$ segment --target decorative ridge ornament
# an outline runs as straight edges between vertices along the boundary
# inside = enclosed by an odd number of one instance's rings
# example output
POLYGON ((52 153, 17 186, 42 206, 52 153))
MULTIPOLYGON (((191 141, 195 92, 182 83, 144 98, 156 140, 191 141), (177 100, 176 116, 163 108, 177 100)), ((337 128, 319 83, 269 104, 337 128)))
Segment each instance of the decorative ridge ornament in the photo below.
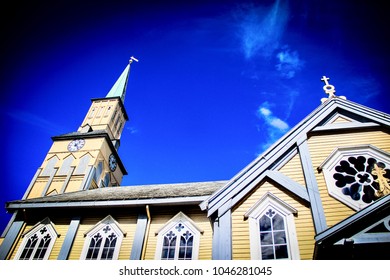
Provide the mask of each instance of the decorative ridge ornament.
POLYGON ((387 195, 390 194, 390 188, 389 183, 390 179, 384 177, 384 173, 385 175, 387 171, 380 167, 376 164, 374 164, 374 167, 371 173, 376 176, 377 176, 377 179, 374 181, 377 182, 379 185, 379 190, 376 191, 375 194, 376 197, 382 197, 387 195))
POLYGON ((335 87, 328 82, 330 78, 325 76, 324 76, 320 79, 326 84, 323 87, 325 93, 329 95, 328 98, 323 98, 321 99, 321 103, 323 103, 327 100, 331 98, 335 98, 338 97, 343 99, 346 100, 346 97, 344 96, 336 96, 335 93, 336 92, 335 87))

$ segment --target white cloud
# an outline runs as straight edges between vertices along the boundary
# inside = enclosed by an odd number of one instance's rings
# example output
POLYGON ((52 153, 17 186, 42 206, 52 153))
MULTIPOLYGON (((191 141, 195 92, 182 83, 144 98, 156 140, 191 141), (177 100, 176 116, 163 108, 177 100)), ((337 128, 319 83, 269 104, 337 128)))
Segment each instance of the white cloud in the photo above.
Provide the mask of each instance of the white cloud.
POLYGON ((288 48, 284 50, 279 52, 276 56, 278 60, 279 64, 276 64, 276 68, 284 78, 290 79, 294 77, 297 71, 301 70, 303 66, 304 62, 300 59, 298 53, 295 51, 291 52, 288 48))
POLYGON ((268 108, 272 105, 267 102, 263 102, 259 107, 257 111, 257 115, 259 119, 263 120, 266 127, 267 134, 265 139, 266 141, 262 145, 262 150, 264 150, 270 146, 290 129, 290 125, 278 117, 274 115, 274 113, 268 108))
POLYGON ((246 58, 251 58, 256 55, 259 54, 267 58, 271 57, 272 53, 277 49, 280 43, 280 40, 284 32, 288 19, 289 11, 288 13, 287 5, 285 1, 276 0, 273 6, 268 8, 260 6, 256 7, 250 6, 238 13, 239 25, 239 34, 242 44, 242 48, 246 58))

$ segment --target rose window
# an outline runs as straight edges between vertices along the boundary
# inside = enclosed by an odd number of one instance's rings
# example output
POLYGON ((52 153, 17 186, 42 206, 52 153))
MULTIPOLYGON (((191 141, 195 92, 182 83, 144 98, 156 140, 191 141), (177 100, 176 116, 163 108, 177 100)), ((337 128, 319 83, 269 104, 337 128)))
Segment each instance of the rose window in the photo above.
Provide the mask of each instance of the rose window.
POLYGON ((375 163, 380 168, 386 170, 385 177, 390 178, 390 172, 389 168, 386 168, 386 164, 371 157, 360 156, 356 157, 351 156, 346 159, 341 161, 335 168, 333 178, 336 180, 335 185, 340 188, 343 194, 350 197, 353 200, 358 201, 360 200, 368 204, 376 200, 378 198, 374 195, 379 189, 379 185, 377 181, 377 176, 373 171, 375 163))
POLYGON ((319 170, 323 171, 327 188, 330 195, 345 204, 356 210, 361 209, 374 202, 382 196, 387 195, 390 191, 389 189, 383 190, 383 182, 388 185, 390 181, 390 155, 386 152, 371 145, 360 145, 362 146, 344 147, 336 148, 323 163, 319 166, 319 170))

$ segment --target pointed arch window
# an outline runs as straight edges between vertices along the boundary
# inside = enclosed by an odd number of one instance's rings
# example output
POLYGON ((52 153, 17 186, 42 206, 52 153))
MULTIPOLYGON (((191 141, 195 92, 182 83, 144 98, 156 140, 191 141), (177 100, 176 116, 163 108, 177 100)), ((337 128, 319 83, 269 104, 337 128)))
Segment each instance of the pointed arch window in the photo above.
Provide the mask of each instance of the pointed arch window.
POLYGON ((268 192, 251 208, 247 212, 244 217, 249 219, 250 235, 250 243, 251 259, 300 259, 299 250, 294 220, 294 216, 297 212, 295 209, 269 192, 268 192))
POLYGON ((119 251, 121 244, 123 238, 125 234, 121 231, 117 223, 111 216, 107 216, 106 218, 99 223, 93 228, 85 235, 86 239, 84 245, 81 257, 81 259, 90 260, 114 260, 118 259, 119 251))
POLYGON ((160 230, 155 234, 158 235, 158 240, 155 257, 156 259, 167 260, 193 260, 198 259, 199 245, 200 235, 202 232, 188 216, 181 212, 174 217, 160 230))
POLYGON ((23 236, 23 241, 16 255, 15 259, 20 260, 47 260, 52 250, 52 248, 58 235, 55 230, 49 219, 45 219, 30 230, 23 236))
POLYGON ((46 166, 43 171, 42 171, 40 175, 43 176, 50 176, 55 170, 55 166, 59 159, 57 156, 53 156, 52 158, 48 160, 46 166))
POLYGON ((84 174, 91 159, 92 158, 90 154, 87 153, 81 157, 74 173, 76 175, 84 174))
POLYGON ((71 169, 71 165, 75 158, 71 155, 70 155, 66 158, 65 158, 58 172, 58 175, 67 175, 71 169))

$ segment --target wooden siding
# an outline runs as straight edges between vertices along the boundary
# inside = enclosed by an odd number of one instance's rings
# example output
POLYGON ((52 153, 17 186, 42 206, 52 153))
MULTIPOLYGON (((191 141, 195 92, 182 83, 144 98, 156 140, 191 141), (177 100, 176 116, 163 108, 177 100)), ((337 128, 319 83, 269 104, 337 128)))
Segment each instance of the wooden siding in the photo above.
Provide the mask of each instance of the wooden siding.
POLYGON ((351 121, 343 117, 340 116, 338 117, 333 121, 331 122, 334 123, 346 123, 351 122, 351 121))
POLYGON ((302 185, 303 186, 305 186, 305 180, 303 174, 300 158, 299 154, 297 154, 282 167, 278 170, 278 171, 282 173, 294 181, 302 185))
POLYGON ((181 211, 191 219, 198 227, 204 231, 200 236, 200 245, 198 259, 201 260, 211 260, 212 256, 212 230, 210 222, 206 215, 206 213, 202 212, 198 206, 183 206, 182 208, 176 207, 167 207, 163 208, 157 207, 151 207, 150 212, 151 216, 151 220, 144 260, 154 260, 156 251, 157 241, 157 237, 155 233, 163 227, 165 226, 168 221, 181 211))
POLYGON ((317 169, 335 148, 339 147, 370 144, 389 153, 390 153, 390 138, 388 133, 380 131, 367 131, 365 132, 360 132, 340 134, 324 135, 310 137, 308 141, 309 147, 318 185, 328 227, 331 227, 337 223, 355 213, 355 211, 349 207, 330 196, 329 196, 323 173, 319 173, 317 169))
POLYGON ((305 206, 283 190, 276 186, 268 182, 266 182, 254 189, 246 198, 245 197, 238 206, 233 209, 232 216, 232 250, 233 260, 246 260, 250 259, 250 250, 249 221, 244 219, 244 215, 262 196, 268 192, 270 192, 293 207, 298 210, 298 214, 295 218, 295 223, 301 259, 312 259, 314 248, 314 227, 310 210, 307 206, 305 206))
MULTIPOLYGON (((54 218, 54 219, 50 221, 53 223, 53 226, 58 235, 54 244, 51 252, 48 259, 51 260, 56 260, 58 256, 62 246, 67 231, 69 226, 70 220, 68 219, 58 219, 54 218)), ((10 259, 14 259, 24 239, 23 234, 25 234, 26 233, 36 225, 35 221, 32 225, 32 223, 27 224, 20 233, 18 237, 17 242, 14 246, 12 253, 11 251, 10 259)))
POLYGON ((115 219, 118 224, 120 228, 126 235, 122 240, 121 247, 118 258, 120 260, 129 260, 135 232, 137 220, 137 216, 131 209, 124 208, 120 214, 116 213, 112 213, 99 211, 94 215, 89 215, 88 217, 82 218, 69 256, 69 260, 79 260, 82 252, 85 240, 85 234, 108 215, 110 215, 115 219))

